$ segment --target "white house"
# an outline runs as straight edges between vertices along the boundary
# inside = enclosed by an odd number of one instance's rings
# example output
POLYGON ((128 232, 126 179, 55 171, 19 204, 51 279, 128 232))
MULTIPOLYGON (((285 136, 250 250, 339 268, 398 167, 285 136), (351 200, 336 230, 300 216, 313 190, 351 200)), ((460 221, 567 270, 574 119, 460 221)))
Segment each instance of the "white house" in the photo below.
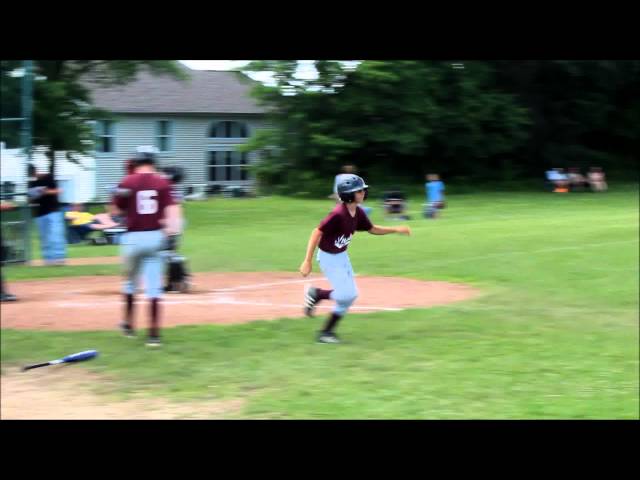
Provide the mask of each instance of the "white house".
POLYGON ((206 185, 211 188, 236 186, 251 190, 255 187, 255 179, 246 167, 259 161, 258 152, 242 153, 236 149, 246 142, 255 130, 267 127, 264 109, 249 94, 255 82, 238 72, 224 71, 193 71, 185 68, 189 80, 182 81, 166 76, 141 71, 134 80, 126 84, 106 87, 88 82, 93 104, 112 113, 113 119, 96 121, 97 144, 95 150, 97 174, 96 196, 101 200, 107 200, 111 187, 119 182, 125 173, 125 163, 140 145, 155 145, 159 166, 181 166, 186 176, 183 187, 190 185, 206 185))
MULTIPOLYGON (((159 166, 181 166, 186 176, 183 188, 193 184, 210 188, 239 187, 250 190, 255 189, 255 178, 246 167, 259 161, 259 152, 239 152, 237 148, 247 142, 252 133, 261 128, 268 128, 265 109, 252 98, 250 93, 255 82, 238 72, 222 71, 194 71, 184 67, 189 79, 183 81, 142 71, 129 84, 106 87, 87 80, 93 105, 111 112, 112 119, 95 121, 97 142, 90 156, 79 156, 82 167, 68 161, 65 152, 56 152, 56 179, 64 191, 60 201, 67 202, 108 201, 111 189, 125 176, 125 163, 140 145, 152 145, 156 146, 159 166)), ((1 182, 14 182, 16 191, 26 191, 26 157, 17 149, 6 149, 3 145, 1 182)), ((39 148, 34 155, 33 160, 37 168, 46 171, 48 163, 44 148, 39 148)))
MULTIPOLYGON (((86 155, 74 154, 79 164, 69 161, 64 151, 56 152, 56 180, 63 191, 59 196, 61 203, 84 203, 96 200, 96 165, 95 158, 86 155)), ((10 188, 16 193, 26 193, 28 183, 27 172, 28 157, 21 149, 5 149, 5 143, 0 143, 0 186, 5 194, 10 188)), ((31 160, 38 172, 47 172, 49 168, 49 159, 46 155, 47 151, 46 147, 35 147, 31 160)))

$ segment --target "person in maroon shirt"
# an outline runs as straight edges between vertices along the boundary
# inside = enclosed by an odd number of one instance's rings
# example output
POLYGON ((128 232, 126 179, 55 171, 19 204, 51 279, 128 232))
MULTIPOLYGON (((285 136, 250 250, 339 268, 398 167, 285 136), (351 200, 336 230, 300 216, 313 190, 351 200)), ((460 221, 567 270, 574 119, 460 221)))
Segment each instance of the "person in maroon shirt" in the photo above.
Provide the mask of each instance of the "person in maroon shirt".
POLYGON ((298 271, 306 278, 312 270, 312 256, 318 246, 317 262, 333 288, 329 290, 311 287, 305 293, 304 313, 308 316, 313 316, 316 304, 322 300, 331 299, 336 302, 335 307, 317 338, 318 343, 341 343, 334 331, 338 322, 346 313, 357 297, 358 293, 350 260, 346 251, 356 231, 366 231, 375 235, 383 235, 393 233, 412 234, 408 226, 388 227, 373 225, 360 205, 367 197, 368 187, 362 178, 353 174, 343 174, 337 180, 337 192, 341 201, 312 232, 309 240, 305 257, 298 271))
POLYGON ((150 325, 147 346, 160 346, 159 303, 163 290, 162 284, 164 263, 162 252, 166 247, 168 237, 180 233, 182 220, 180 212, 171 195, 171 187, 168 181, 155 170, 155 156, 151 153, 141 153, 136 157, 134 173, 127 175, 115 190, 113 203, 126 216, 127 232, 122 236, 121 248, 126 274, 123 291, 125 298, 125 318, 120 327, 125 335, 132 338, 135 334, 133 318, 134 297, 137 285, 142 278, 146 295, 150 300, 150 325))

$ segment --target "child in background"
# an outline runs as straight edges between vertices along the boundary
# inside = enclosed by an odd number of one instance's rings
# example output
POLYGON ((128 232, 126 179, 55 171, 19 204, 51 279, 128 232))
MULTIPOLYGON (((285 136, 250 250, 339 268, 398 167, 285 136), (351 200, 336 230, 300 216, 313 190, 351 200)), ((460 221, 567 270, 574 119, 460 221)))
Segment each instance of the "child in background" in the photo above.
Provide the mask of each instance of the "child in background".
POLYGON ((425 215, 428 218, 436 218, 439 210, 444 208, 444 195, 445 187, 443 182, 439 178, 439 174, 430 174, 426 175, 426 181, 425 186, 427 201, 425 215))

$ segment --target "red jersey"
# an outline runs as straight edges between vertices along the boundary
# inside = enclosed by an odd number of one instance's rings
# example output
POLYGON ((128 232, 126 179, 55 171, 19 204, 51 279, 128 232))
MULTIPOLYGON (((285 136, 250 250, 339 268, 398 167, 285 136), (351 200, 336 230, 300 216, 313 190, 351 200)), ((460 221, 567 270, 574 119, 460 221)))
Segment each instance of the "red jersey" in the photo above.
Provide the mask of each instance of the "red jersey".
POLYGON ((320 224, 317 228, 323 233, 318 247, 325 252, 334 254, 344 252, 347 248, 353 237, 355 231, 369 231, 373 226, 363 209, 358 206, 354 218, 349 212, 346 204, 340 202, 320 224))
POLYGON ((135 173, 125 177, 117 188, 131 190, 127 196, 118 195, 114 196, 114 202, 118 208, 125 211, 128 231, 147 231, 162 229, 160 221, 164 216, 164 208, 175 203, 171 195, 171 187, 168 181, 157 173, 135 173))

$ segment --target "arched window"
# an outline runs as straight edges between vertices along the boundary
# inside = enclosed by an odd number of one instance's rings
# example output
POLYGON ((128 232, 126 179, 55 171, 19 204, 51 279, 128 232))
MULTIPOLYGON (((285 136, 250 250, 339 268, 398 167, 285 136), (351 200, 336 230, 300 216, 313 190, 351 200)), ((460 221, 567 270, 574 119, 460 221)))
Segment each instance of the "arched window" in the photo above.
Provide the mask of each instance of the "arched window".
POLYGON ((221 121, 213 124, 210 129, 209 134, 209 138, 244 138, 248 137, 248 129, 245 123, 234 121, 221 121))
POLYGON ((208 177, 210 182, 233 181, 244 181, 249 180, 248 170, 246 168, 249 164, 247 152, 227 151, 210 151, 208 160, 209 173, 208 177))

